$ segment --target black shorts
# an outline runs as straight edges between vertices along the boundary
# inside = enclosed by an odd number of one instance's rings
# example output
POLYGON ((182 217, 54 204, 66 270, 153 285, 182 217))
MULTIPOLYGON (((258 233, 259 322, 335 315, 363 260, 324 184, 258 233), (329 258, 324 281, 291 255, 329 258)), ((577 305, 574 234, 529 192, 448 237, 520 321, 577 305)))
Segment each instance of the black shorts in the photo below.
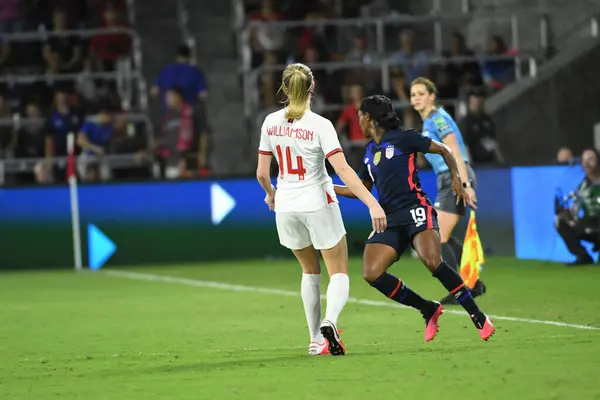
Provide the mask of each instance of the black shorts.
POLYGON ((394 217, 399 216, 399 224, 387 228, 384 232, 378 233, 372 232, 365 244, 374 243, 378 243, 385 244, 395 249, 399 259, 410 244, 412 247, 412 242, 415 235, 428 229, 432 229, 439 230, 436 211, 431 205, 418 206, 398 212, 394 213, 394 217))
MULTIPOLYGON (((458 204, 456 204, 456 197, 452 191, 452 177, 450 171, 446 171, 437 175, 437 185, 438 193, 434 203, 434 207, 439 210, 454 214, 463 216, 466 212, 466 206, 462 201, 458 204)), ((476 189, 477 184, 475 174, 470 165, 467 165, 468 175, 473 189, 476 189)))

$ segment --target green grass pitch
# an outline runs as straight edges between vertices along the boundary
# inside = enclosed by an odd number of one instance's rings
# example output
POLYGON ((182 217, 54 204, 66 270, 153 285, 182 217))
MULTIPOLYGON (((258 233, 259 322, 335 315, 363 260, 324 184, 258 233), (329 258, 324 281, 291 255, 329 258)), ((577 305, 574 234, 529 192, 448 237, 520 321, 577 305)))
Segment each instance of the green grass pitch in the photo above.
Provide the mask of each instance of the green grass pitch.
MULTIPOLYGON (((413 310, 397 307, 361 280, 360 259, 351 260, 351 300, 341 316, 340 327, 348 352, 345 357, 307 356, 308 336, 299 291, 301 273, 296 263, 288 260, 119 268, 77 274, 72 271, 0 273, 0 399, 294 399, 450 399, 460 396, 485 399, 600 399, 600 328, 600 318, 600 267, 566 268, 557 264, 519 261, 505 258, 490 258, 482 275, 489 291, 479 302, 484 311, 496 316, 497 333, 487 343, 480 340, 468 317, 457 312, 442 315, 438 337, 431 343, 424 343, 422 318, 413 310)), ((390 269, 418 292, 435 300, 443 296, 442 286, 416 261, 406 257, 390 269)), ((329 280, 322 278, 323 294, 329 280)))

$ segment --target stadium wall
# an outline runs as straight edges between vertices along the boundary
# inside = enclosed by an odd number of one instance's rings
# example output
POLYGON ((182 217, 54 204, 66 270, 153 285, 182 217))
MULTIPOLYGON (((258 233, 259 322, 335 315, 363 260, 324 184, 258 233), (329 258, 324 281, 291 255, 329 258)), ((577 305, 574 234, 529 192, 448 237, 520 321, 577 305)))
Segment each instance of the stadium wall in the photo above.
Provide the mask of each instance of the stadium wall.
POLYGON ((542 67, 537 79, 524 79, 513 84, 486 101, 486 108, 495 123, 501 148, 508 162, 521 165, 537 165, 550 162, 555 159, 559 146, 568 146, 577 153, 587 147, 593 147, 593 128, 598 119, 599 108, 597 99, 600 98, 600 82, 597 78, 598 65, 600 65, 600 41, 595 38, 584 40, 560 53, 542 67))
MULTIPOLYGON (((116 183, 80 186, 79 195, 84 263, 87 264, 86 233, 88 224, 94 224, 117 244, 117 251, 106 265, 169 264, 225 259, 236 259, 289 257, 289 253, 279 245, 273 216, 263 203, 264 194, 254 179, 232 179, 231 180, 130 183, 116 183), (211 218, 211 186, 216 183, 236 201, 236 206, 219 225, 213 225, 211 218)), ((553 192, 564 180, 565 172, 576 171, 567 167, 542 167, 544 168, 478 169, 479 196, 478 225, 486 254, 538 258, 550 255, 554 259, 569 258, 557 243, 553 227, 553 192)), ((0 269, 59 268, 73 265, 69 193, 67 186, 8 188, 0 190, 0 237, 2 246, 0 269)), ((370 232, 370 222, 367 210, 359 200, 339 199, 353 253, 359 253, 363 242, 370 232)), ((434 199, 437 191, 435 177, 431 171, 421 171, 423 189, 434 199)), ((564 190, 572 188, 577 184, 577 180, 570 179, 564 190)))

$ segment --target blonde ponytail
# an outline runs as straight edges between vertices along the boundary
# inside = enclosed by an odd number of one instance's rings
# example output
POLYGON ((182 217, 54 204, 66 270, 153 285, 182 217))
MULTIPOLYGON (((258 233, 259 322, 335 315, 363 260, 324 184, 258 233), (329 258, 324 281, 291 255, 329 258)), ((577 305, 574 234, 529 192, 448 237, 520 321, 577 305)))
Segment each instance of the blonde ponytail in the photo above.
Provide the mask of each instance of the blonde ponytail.
POLYGON ((286 102, 289 106, 285 116, 288 119, 300 119, 309 107, 309 103, 313 81, 313 76, 311 70, 304 64, 297 63, 288 65, 284 71, 282 77, 282 85, 280 89, 286 96, 286 102))

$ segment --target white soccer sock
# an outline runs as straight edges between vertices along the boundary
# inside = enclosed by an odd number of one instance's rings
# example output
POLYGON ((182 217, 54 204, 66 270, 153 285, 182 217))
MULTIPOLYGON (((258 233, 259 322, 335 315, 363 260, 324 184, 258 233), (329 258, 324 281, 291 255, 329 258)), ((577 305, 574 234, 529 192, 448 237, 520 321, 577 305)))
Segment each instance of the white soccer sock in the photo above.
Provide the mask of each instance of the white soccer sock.
POLYGON ((327 289, 327 294, 326 296, 327 302, 325 319, 330 321, 337 326, 337 322, 340 314, 344 307, 349 297, 349 278, 347 274, 341 273, 336 273, 330 277, 330 282, 327 289))
POLYGON ((301 284, 301 295, 303 302, 306 317, 310 334, 311 340, 312 341, 322 342, 323 338, 320 332, 321 310, 320 287, 320 274, 304 274, 303 272, 301 284))

